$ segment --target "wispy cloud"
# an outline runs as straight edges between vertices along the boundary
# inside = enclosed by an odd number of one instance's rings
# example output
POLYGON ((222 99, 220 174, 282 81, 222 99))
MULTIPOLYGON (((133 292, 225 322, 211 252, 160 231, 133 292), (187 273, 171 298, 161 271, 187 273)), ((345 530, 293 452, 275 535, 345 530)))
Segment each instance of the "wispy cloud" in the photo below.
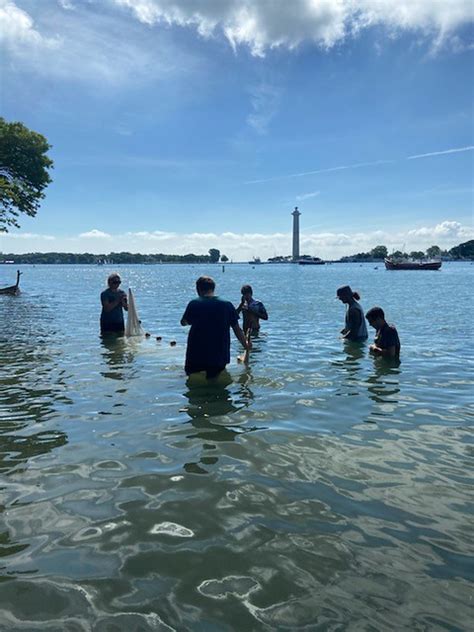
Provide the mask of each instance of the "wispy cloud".
POLYGON ((258 134, 262 135, 267 133, 269 124, 277 111, 280 94, 280 90, 275 86, 264 82, 250 89, 251 99, 252 111, 247 118, 247 122, 258 134))
POLYGON ((407 157, 406 160, 411 160, 435 156, 471 151, 474 150, 474 144, 469 146, 462 147, 460 148, 456 148, 438 151, 415 155, 407 157))
POLYGON ((311 175, 341 171, 351 169, 392 164, 407 160, 420 159, 435 156, 452 154, 474 150, 474 146, 471 145, 459 148, 455 148, 434 152, 410 156, 400 159, 386 159, 338 166, 302 172, 284 175, 276 176, 268 178, 252 180, 244 182, 244 184, 255 184, 300 177, 311 175))
POLYGON ((294 198, 298 201, 301 201, 315 197, 320 195, 320 191, 313 191, 315 192, 311 192, 303 194, 296 195, 296 198, 294 198))

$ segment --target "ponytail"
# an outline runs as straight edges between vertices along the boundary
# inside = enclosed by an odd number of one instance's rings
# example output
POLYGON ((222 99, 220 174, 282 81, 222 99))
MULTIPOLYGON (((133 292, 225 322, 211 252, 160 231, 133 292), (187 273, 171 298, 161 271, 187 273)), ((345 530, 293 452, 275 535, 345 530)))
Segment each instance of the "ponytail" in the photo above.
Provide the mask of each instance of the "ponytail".
POLYGON ((360 301, 360 296, 358 292, 356 291, 352 293, 353 298, 358 301, 359 299, 360 301))

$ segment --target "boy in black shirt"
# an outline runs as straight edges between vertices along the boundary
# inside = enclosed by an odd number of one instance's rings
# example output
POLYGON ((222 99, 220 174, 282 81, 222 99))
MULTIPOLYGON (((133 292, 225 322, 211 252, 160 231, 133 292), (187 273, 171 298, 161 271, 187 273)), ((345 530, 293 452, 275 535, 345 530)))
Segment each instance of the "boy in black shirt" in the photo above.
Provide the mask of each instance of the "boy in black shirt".
POLYGON ((401 346, 397 330, 394 325, 390 325, 386 322, 384 312, 381 307, 372 307, 366 314, 366 318, 371 326, 376 330, 376 334, 374 342, 369 348, 372 353, 387 358, 399 358, 401 346))

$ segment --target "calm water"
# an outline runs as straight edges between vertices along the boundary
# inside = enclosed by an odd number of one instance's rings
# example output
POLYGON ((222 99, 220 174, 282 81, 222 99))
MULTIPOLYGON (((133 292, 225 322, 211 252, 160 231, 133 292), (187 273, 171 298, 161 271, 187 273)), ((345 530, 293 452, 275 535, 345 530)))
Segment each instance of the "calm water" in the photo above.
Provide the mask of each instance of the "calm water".
MULTIPOLYGON (((99 296, 111 267, 88 266, 23 266, 21 297, 0 297, 0 464, 2 472, 0 502, 0 630, 96 631, 369 630, 468 630, 472 622, 473 588, 472 385, 472 265, 446 263, 440 272, 388 272, 373 265, 337 264, 322 267, 228 265, 223 274, 220 266, 132 266, 120 268, 125 288, 132 286, 144 328, 164 340, 125 340, 104 344, 98 336, 99 296), (229 364, 230 384, 186 384, 183 363, 187 330, 178 325, 187 300, 194 297, 194 279, 209 272, 217 279, 219 294, 238 303, 240 284, 249 281, 271 315, 253 349, 249 366, 229 364), (337 286, 348 283, 360 291, 364 309, 380 303, 398 328, 402 343, 402 362, 398 367, 369 358, 366 347, 346 346, 337 336, 343 325, 344 307, 334 298, 337 286)), ((14 282, 14 268, 1 266, 0 286, 14 282)), ((233 340, 233 359, 241 350, 233 340)))

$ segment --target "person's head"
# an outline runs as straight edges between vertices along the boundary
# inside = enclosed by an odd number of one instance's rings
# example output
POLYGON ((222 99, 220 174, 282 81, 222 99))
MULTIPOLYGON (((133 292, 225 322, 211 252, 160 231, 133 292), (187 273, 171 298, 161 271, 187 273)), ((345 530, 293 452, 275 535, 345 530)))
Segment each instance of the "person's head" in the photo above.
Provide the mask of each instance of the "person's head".
POLYGON ((354 300, 359 300, 360 296, 357 292, 353 292, 350 286, 346 285, 341 287, 337 289, 337 297, 340 301, 344 303, 348 303, 354 300))
POLYGON ((369 325, 376 329, 380 329, 385 321, 385 315, 383 309, 377 306, 372 308, 367 312, 365 316, 369 323, 369 325))
POLYGON ((243 285, 241 289, 242 298, 247 301, 252 299, 253 291, 251 286, 249 285, 243 285))
POLYGON ((121 283, 121 279, 119 274, 115 272, 111 274, 108 277, 107 281, 109 288, 114 289, 118 289, 121 283))
POLYGON ((211 277, 207 276, 202 276, 197 279, 196 284, 196 290, 199 296, 205 296, 214 292, 215 288, 215 281, 211 277))

